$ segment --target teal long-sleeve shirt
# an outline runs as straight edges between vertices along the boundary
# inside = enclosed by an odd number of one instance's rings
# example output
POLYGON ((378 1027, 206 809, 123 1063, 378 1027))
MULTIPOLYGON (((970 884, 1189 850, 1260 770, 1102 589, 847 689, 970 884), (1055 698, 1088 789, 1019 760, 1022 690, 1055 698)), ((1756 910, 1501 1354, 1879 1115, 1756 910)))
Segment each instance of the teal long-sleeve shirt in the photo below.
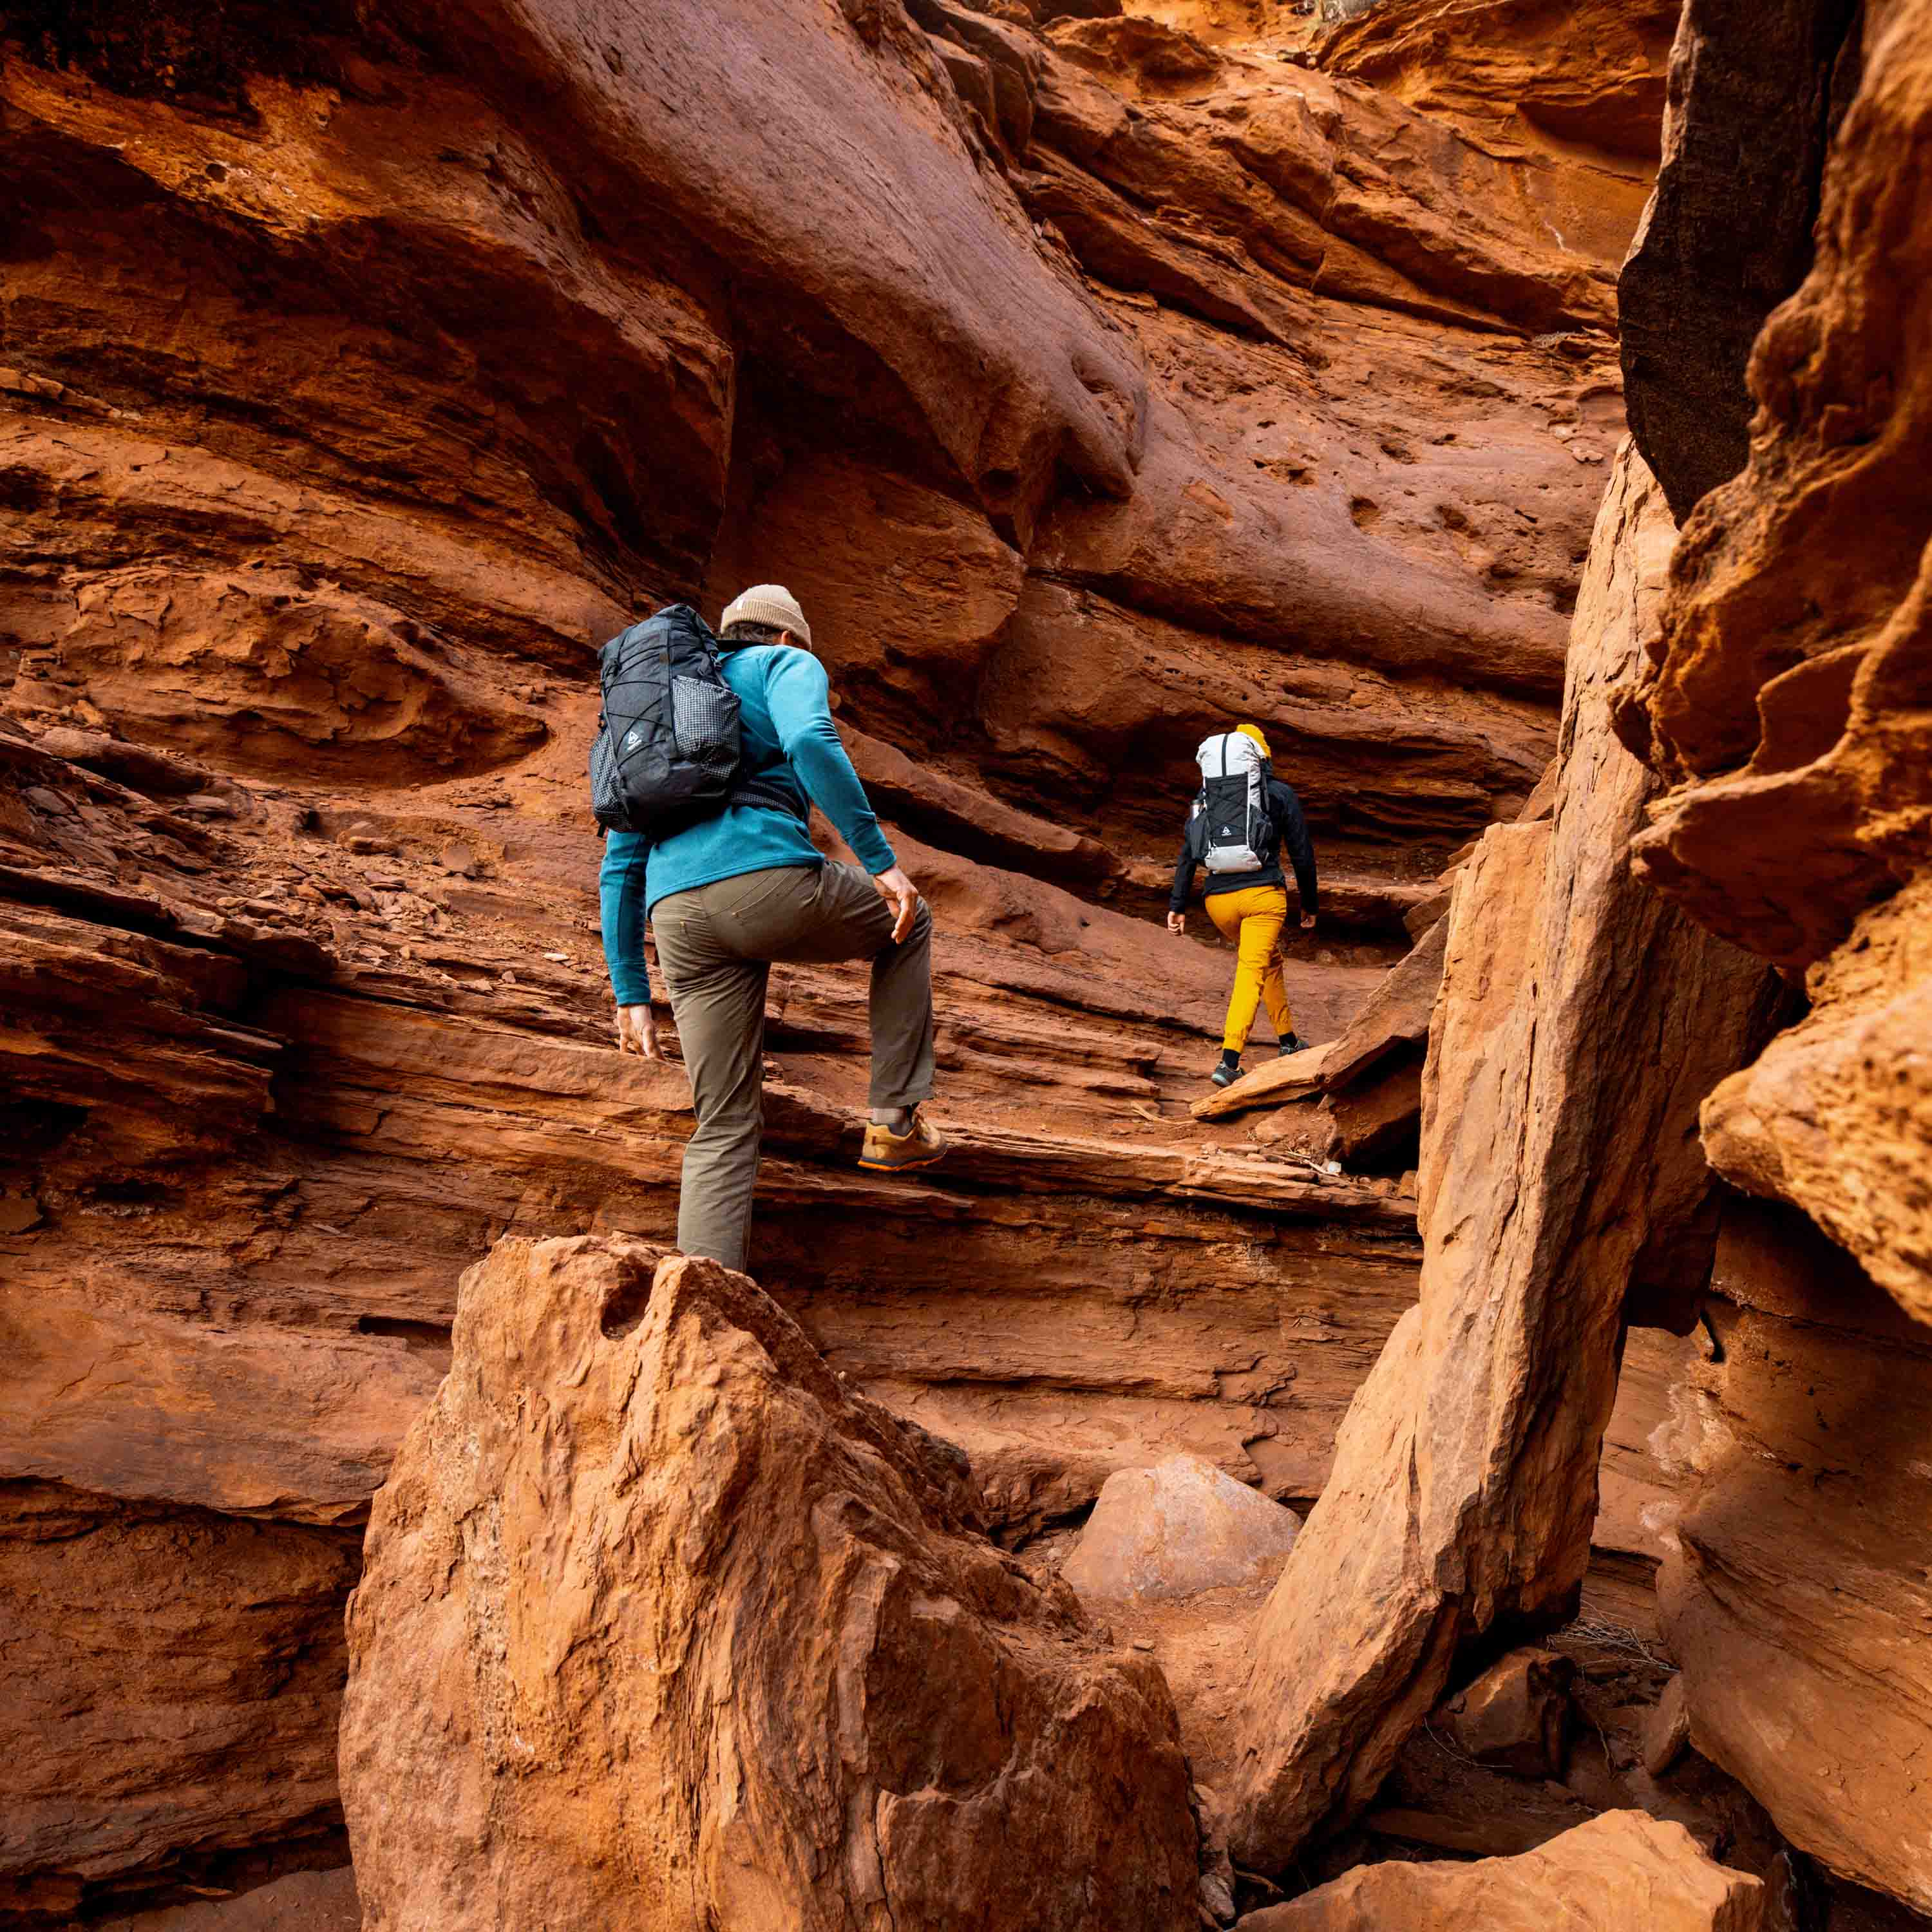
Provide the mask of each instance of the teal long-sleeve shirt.
POLYGON ((603 944, 614 992, 620 1006, 646 1004, 651 994, 644 948, 644 926, 655 903, 670 895, 756 870, 824 862, 807 836, 803 814, 807 800, 822 811, 867 869, 877 875, 897 863, 832 724, 826 673, 815 657, 803 649, 762 644, 728 650, 722 663, 724 680, 740 699, 742 767, 796 794, 800 809, 796 816, 766 805, 739 803, 658 842, 640 833, 613 832, 607 836, 599 880, 603 944))

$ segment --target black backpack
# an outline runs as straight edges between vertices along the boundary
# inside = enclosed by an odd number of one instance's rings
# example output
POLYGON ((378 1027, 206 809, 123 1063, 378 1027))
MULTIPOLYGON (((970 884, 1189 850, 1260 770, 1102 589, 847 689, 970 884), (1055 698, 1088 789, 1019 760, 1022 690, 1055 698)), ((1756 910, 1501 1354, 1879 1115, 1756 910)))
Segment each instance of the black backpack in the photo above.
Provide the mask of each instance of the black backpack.
POLYGON ((740 702, 722 676, 720 643, 691 605, 671 604, 608 641, 599 656, 602 710, 589 758, 593 811, 600 827, 663 838, 736 802, 757 802, 799 815, 797 805, 784 788, 741 768, 740 702))

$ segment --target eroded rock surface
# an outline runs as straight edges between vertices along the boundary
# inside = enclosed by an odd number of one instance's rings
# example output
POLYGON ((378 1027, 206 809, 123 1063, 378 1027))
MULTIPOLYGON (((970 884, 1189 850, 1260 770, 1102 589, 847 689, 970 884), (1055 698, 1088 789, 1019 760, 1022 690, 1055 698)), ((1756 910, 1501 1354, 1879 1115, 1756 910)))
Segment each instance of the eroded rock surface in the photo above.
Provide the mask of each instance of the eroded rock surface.
POLYGON ((1932 1318, 1932 1093, 1916 1052, 1928 992, 1926 884, 1932 868, 1932 748, 1926 731, 1929 512, 1921 480, 1932 440, 1932 372, 1915 348, 1928 310, 1923 171, 1901 161, 1931 145, 1924 6, 1906 4, 1871 16, 1864 84, 1847 113, 1826 177, 1816 267, 1761 338, 1751 373, 1760 426, 1749 468, 1706 500, 1686 530, 1660 633, 1623 708, 1626 731, 1675 784, 1642 854, 1654 881, 1713 928, 1808 978, 1812 1011, 1755 1066, 1714 1096, 1707 1126, 1713 1160, 1739 1185, 1804 1207, 1917 1316, 1932 1318))
POLYGON ((976 1503, 964 1458, 842 1389, 802 1333, 746 1278, 618 1239, 532 1243, 512 1238, 465 1277, 451 1376, 406 1440, 372 1515, 364 1577, 352 1600, 342 1753, 344 1802, 370 1932, 555 1925, 1034 1928, 1175 1932, 1196 1924, 1197 1834, 1172 1703, 1152 1660, 1106 1648, 1064 1587, 1046 1583, 973 1531, 976 1503))
POLYGON ((1858 76, 1859 7, 1850 0, 1688 0, 1676 26, 1658 186, 1618 280, 1619 331, 1631 432, 1680 524, 1701 497, 1741 471, 1749 456, 1752 406, 1744 380, 1753 344, 1771 310, 1796 288, 1809 268, 1827 142, 1858 76))
POLYGON ((1835 1872, 1925 1910, 1932 1900, 1922 1820, 1928 1502, 1925 1439, 1932 1310, 1932 1110, 1924 1049, 1932 979, 1932 791, 1928 790, 1926 571, 1932 516, 1922 480, 1932 433, 1924 155, 1932 142, 1932 11, 1921 2, 1868 8, 1854 52, 1863 76, 1826 164, 1814 266, 1760 335, 1749 367, 1754 417, 1748 464, 1700 502, 1684 527, 1659 628, 1619 705, 1619 727, 1671 783, 1638 850, 1651 880, 1707 925, 1803 980, 1804 1016, 1711 1094, 1701 1114, 1704 1148, 1726 1178, 1781 1207, 1731 1205, 1704 1318, 1718 1349, 1683 1392, 1678 1438, 1689 1498, 1658 1511, 1668 1552, 1660 1583, 1668 1636, 1682 1660, 1690 1742, 1749 1786, 1793 1844, 1835 1872))

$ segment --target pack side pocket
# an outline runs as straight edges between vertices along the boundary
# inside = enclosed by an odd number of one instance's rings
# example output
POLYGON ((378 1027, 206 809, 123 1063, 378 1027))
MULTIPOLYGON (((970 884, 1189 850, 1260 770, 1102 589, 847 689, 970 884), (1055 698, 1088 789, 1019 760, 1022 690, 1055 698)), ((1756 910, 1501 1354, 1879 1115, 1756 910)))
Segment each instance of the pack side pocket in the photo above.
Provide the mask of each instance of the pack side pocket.
POLYGON ((593 812, 597 821, 608 830, 630 830, 630 815, 608 727, 601 726, 592 744, 589 761, 593 812))
POLYGON ((672 727, 680 755, 690 762, 709 769, 727 770, 736 764, 740 752, 740 703, 736 695, 724 685, 686 676, 675 676, 671 681, 672 727))

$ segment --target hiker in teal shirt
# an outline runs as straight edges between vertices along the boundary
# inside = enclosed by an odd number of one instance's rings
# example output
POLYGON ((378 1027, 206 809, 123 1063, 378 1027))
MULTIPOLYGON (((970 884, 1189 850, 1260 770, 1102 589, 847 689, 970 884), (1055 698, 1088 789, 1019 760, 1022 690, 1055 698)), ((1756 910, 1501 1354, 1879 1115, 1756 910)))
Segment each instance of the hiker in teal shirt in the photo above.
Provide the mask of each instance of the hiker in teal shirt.
POLYGON ((692 1087, 698 1125, 686 1149, 680 1192, 679 1248, 743 1268, 759 1156, 765 999, 770 962, 826 963, 868 956, 872 961, 871 1117, 860 1165, 890 1171, 932 1165, 945 1144, 916 1111, 933 1087, 929 913, 882 833, 832 721, 827 679, 800 608, 780 586, 758 586, 734 600, 722 620, 722 675, 740 700, 742 770, 796 806, 743 799, 659 842, 624 831, 608 833, 599 879, 604 947, 616 1002, 620 1049, 658 1057, 643 929, 650 921, 692 1087), (866 869, 828 862, 807 836, 807 802, 823 811, 866 869))

